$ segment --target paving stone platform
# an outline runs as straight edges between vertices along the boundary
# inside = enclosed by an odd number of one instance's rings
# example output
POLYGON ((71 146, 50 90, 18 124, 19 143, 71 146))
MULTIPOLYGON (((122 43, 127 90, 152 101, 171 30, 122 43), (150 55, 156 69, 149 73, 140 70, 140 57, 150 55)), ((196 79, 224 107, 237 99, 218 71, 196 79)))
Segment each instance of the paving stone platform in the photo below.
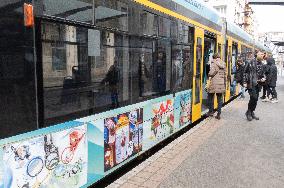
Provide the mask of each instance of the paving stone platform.
POLYGON ((284 187, 284 78, 279 78, 277 90, 278 92, 279 103, 272 104, 259 101, 256 114, 261 117, 259 121, 248 122, 245 118, 244 114, 247 108, 248 94, 244 100, 238 99, 223 108, 222 119, 208 118, 175 140, 132 170, 107 187, 131 188, 142 187, 156 188, 182 188, 193 187, 200 188, 244 187, 254 188, 271 187, 279 188, 284 187))

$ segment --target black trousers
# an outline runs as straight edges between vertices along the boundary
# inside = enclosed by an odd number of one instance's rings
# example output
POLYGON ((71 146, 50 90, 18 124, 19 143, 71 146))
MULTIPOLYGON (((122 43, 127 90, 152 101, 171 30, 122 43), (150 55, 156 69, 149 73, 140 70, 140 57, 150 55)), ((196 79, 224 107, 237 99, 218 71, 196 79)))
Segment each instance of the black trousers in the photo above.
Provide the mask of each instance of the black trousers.
POLYGON ((267 96, 268 98, 269 94, 269 88, 267 84, 266 84, 262 86, 263 88, 263 95, 261 96, 266 97, 267 96), (267 95, 266 96, 266 94, 267 94, 267 95))
POLYGON ((250 99, 248 105, 248 111, 253 112, 255 111, 257 104, 260 90, 261 90, 260 86, 256 85, 258 86, 255 86, 250 89, 248 89, 248 92, 250 96, 250 99))
POLYGON ((272 97, 273 98, 277 98, 277 93, 275 87, 271 86, 269 86, 268 89, 268 97, 271 93, 272 97))
MULTIPOLYGON (((215 93, 208 93, 208 100, 209 112, 213 112, 214 110, 214 97, 215 93)), ((218 108, 217 110, 218 114, 221 114, 221 110, 223 102, 223 94, 221 93, 216 93, 217 96, 218 108)))

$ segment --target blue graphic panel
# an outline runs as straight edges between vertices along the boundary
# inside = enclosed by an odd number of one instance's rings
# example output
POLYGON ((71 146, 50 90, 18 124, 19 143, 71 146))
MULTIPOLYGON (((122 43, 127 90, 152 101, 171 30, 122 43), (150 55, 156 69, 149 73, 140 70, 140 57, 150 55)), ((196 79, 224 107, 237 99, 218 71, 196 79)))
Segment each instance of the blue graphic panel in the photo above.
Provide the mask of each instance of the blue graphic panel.
POLYGON ((174 104, 175 124, 175 131, 177 131, 191 123, 191 111, 192 97, 192 91, 190 90, 186 90, 188 91, 184 91, 177 93, 176 92, 174 104))

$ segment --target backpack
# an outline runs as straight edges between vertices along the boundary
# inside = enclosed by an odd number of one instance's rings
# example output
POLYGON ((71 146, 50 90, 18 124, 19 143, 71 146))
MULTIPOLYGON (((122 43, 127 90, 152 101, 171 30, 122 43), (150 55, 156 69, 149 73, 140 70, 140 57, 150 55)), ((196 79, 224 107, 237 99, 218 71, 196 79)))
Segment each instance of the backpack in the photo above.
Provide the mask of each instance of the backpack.
POLYGON ((236 82, 242 84, 243 82, 244 68, 244 66, 238 66, 235 77, 236 82))

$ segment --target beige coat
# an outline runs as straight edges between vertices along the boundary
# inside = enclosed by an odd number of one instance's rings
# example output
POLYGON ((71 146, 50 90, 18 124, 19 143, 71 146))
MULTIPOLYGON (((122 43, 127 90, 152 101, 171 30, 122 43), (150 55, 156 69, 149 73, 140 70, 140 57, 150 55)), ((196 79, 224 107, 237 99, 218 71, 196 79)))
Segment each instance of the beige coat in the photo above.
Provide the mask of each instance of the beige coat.
POLYGON ((226 78, 226 67, 225 63, 220 60, 214 60, 211 65, 209 73, 209 77, 211 78, 211 82, 208 88, 208 93, 225 93, 226 87, 225 88, 226 78))

